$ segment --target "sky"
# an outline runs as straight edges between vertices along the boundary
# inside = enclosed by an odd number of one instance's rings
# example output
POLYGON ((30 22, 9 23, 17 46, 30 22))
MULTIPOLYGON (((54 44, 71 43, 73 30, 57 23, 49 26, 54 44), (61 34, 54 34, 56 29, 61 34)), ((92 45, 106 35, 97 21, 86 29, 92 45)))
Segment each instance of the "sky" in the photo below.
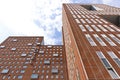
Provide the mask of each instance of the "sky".
POLYGON ((44 40, 45 44, 50 45, 48 44, 55 45, 61 45, 62 43, 62 3, 94 3, 107 4, 113 6, 119 7, 120 9, 120 0, 0 0, 0 43, 4 41, 7 37, 12 36, 44 36, 44 40))

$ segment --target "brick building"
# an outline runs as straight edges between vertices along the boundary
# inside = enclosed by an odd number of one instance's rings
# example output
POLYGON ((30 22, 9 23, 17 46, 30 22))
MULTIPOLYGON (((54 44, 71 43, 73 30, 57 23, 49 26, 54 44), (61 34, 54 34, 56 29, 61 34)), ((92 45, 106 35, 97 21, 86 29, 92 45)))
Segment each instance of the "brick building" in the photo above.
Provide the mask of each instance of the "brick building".
POLYGON ((7 38, 5 41, 0 44, 0 80, 120 80, 120 28, 119 30, 120 22, 120 9, 115 7, 107 6, 109 5, 97 4, 63 4, 62 11, 62 20, 63 24, 62 28, 63 40, 63 45, 44 45, 44 39, 43 37, 35 36, 27 37, 29 36, 15 36, 7 38))
POLYGON ((64 41, 66 53, 68 70, 69 80, 111 80, 116 79, 120 80, 120 35, 120 28, 119 30, 120 22, 120 8, 112 7, 107 5, 101 4, 63 4, 62 13, 63 28, 64 40, 63 38, 64 41))
POLYGON ((26 37, 28 36, 21 37, 19 36, 17 37, 13 36, 15 37, 10 37, 5 40, 1 45, 0 43, 0 80, 68 80, 67 73, 67 69, 65 53, 64 46, 60 45, 44 45, 44 42, 43 37, 26 37))

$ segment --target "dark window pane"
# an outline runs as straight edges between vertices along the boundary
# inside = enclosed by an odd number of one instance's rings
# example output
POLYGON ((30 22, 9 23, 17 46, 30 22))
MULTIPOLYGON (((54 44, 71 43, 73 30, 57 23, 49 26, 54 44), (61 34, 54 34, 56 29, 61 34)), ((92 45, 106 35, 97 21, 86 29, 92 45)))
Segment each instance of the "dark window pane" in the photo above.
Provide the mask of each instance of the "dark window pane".
POLYGON ((101 59, 104 64, 107 68, 110 68, 110 66, 106 59, 104 58, 101 59))

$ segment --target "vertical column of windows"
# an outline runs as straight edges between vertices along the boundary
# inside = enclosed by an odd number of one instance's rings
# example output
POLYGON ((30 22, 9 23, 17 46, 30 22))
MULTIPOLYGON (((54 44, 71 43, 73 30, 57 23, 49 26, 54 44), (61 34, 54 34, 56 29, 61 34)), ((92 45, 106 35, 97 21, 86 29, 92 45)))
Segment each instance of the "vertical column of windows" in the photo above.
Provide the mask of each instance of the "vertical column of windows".
POLYGON ((112 68, 111 64, 109 62, 102 52, 100 51, 96 51, 96 53, 99 58, 107 70, 110 75, 113 79, 120 79, 119 76, 114 69, 115 68, 112 68))

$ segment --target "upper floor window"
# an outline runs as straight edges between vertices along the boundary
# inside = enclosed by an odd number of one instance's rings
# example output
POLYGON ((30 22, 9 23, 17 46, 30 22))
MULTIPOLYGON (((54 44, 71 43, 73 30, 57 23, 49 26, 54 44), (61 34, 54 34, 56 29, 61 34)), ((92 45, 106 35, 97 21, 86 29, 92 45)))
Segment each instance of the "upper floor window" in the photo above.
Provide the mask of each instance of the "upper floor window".
POLYGON ((87 39, 91 45, 92 46, 97 46, 97 45, 89 34, 85 34, 85 35, 87 39))
POLYGON ((1 73, 4 74, 8 73, 9 71, 9 69, 3 69, 1 73))
POLYGON ((109 37, 104 34, 101 34, 102 37, 112 46, 116 46, 116 45, 109 37))
POLYGON ((101 61, 104 65, 110 75, 113 79, 120 79, 119 75, 117 73, 112 66, 104 55, 101 51, 96 51, 97 56, 99 57, 101 61))
POLYGON ((88 10, 93 11, 103 10, 103 9, 93 5, 80 5, 83 7, 88 10))

